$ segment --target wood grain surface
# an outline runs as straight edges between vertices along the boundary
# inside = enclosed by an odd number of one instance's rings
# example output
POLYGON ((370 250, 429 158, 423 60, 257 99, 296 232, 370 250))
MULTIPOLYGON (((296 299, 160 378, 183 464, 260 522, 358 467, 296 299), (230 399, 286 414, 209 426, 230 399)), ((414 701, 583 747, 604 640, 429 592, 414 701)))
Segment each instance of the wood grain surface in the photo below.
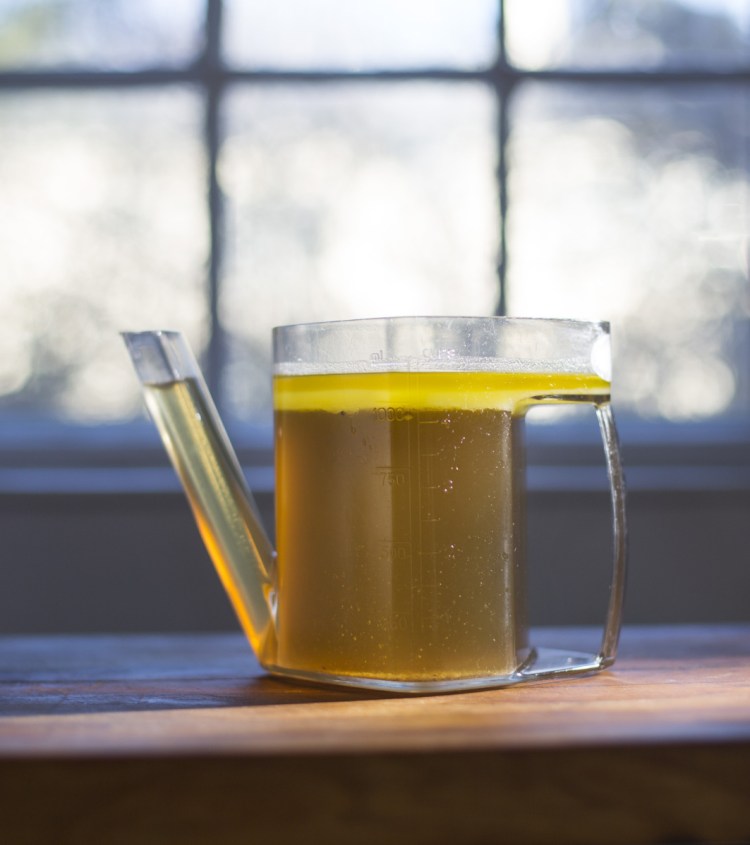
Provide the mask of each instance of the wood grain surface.
MULTIPOLYGON (((7 843, 151 843, 328 842, 627 843, 750 842, 750 625, 722 627, 628 628, 616 666, 602 674, 472 693, 406 698, 299 685, 270 678, 259 669, 241 635, 0 638, 0 823, 7 843)), ((596 647, 595 633, 581 629, 538 631, 537 644, 573 648, 596 647)))

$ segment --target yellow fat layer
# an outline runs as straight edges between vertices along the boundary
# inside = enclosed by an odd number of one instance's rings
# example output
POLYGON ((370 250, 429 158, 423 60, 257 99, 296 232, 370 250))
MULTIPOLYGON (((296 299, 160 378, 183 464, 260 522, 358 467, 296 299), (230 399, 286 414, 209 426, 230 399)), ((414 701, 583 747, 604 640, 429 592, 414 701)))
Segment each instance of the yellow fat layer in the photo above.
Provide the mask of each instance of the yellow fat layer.
POLYGON ((385 372, 372 373, 278 376, 274 377, 274 408, 285 411, 319 410, 331 412, 350 412, 381 407, 420 410, 454 409, 459 410, 476 410, 487 409, 514 410, 538 397, 549 397, 546 401, 565 401, 565 397, 588 396, 602 398, 609 396, 610 383, 593 374, 511 372, 385 372))

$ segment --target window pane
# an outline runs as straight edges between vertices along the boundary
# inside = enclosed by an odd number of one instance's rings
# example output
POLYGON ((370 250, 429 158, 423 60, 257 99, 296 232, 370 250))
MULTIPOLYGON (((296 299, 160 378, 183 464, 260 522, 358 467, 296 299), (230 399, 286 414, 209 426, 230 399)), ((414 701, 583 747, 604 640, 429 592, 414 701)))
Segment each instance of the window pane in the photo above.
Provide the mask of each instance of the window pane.
POLYGON ((612 320, 618 406, 644 416, 683 420, 747 413, 750 408, 747 362, 750 358, 750 307, 748 283, 748 232, 750 228, 750 185, 747 159, 750 107, 747 94, 739 88, 637 89, 524 85, 514 106, 511 144, 509 302, 513 313, 612 320))
POLYGON ((744 0, 655 0, 646 3, 625 0, 505 0, 508 56, 514 63, 531 68, 562 66, 598 67, 631 67, 729 66, 750 60, 750 5, 744 0))
POLYGON ((207 246, 203 157, 200 145, 200 100, 189 91, 172 89, 145 92, 4 94, 0 99, 0 249, 3 260, 0 290, 3 306, 3 331, 0 336, 0 410, 7 416, 46 416, 75 420, 112 419, 139 412, 140 399, 117 331, 125 329, 177 327, 187 331, 199 346, 206 333, 204 280, 207 246))
POLYGON ((344 0, 277 0, 271 3, 260 0, 227 0, 225 16, 225 39, 229 61, 243 66, 285 68, 335 68, 356 69, 395 66, 443 65, 472 68, 491 63, 496 54, 497 0, 358 0, 351 2, 344 0))
POLYGON ((274 325, 302 321, 402 314, 492 313, 498 295, 495 269, 497 246, 495 111, 492 96, 483 86, 412 83, 387 86, 360 85, 239 90, 228 101, 228 137, 221 159, 221 180, 229 199, 233 248, 221 304, 221 317, 233 340, 227 390, 233 412, 246 418, 268 410, 270 328, 274 325))
POLYGON ((107 0, 0 0, 0 68, 11 67, 25 69, 54 66, 71 67, 90 65, 111 68, 132 68, 152 64, 162 65, 183 62, 194 56, 201 42, 205 0, 107 0))

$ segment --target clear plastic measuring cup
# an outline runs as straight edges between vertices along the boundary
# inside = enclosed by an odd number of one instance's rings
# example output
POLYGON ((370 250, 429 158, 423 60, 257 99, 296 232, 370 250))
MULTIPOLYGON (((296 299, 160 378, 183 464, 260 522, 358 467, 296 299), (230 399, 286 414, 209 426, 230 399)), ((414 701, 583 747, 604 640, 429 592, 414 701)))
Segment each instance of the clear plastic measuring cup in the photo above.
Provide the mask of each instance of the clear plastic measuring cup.
POLYGON ((269 671, 306 680, 418 693, 500 686, 540 677, 596 671, 615 660, 627 564, 624 485, 611 402, 608 324, 536 319, 405 317, 284 326, 274 330, 274 394, 277 551, 274 555, 246 490, 192 356, 179 336, 159 332, 126 337, 155 419, 185 485, 207 545, 260 660, 269 671), (592 404, 599 420, 611 486, 614 557, 608 612, 599 653, 585 654, 539 648, 529 641, 526 611, 524 416, 532 406, 563 403, 592 404))

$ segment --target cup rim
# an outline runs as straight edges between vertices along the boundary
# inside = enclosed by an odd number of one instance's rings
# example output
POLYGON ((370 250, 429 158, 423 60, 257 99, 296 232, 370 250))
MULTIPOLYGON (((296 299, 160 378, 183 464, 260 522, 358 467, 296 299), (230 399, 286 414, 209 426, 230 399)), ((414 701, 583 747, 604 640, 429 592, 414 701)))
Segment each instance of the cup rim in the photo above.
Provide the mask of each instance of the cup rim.
POLYGON ((343 328, 367 324, 371 325, 382 324, 430 324, 469 323, 493 325, 530 324, 542 324, 567 325, 572 328, 598 328, 605 332, 610 332, 611 324, 609 320, 584 320, 575 318, 496 315, 395 315, 391 316, 383 316, 302 322, 277 325, 271 329, 273 333, 295 330, 313 330, 318 327, 327 328, 339 325, 343 328))

